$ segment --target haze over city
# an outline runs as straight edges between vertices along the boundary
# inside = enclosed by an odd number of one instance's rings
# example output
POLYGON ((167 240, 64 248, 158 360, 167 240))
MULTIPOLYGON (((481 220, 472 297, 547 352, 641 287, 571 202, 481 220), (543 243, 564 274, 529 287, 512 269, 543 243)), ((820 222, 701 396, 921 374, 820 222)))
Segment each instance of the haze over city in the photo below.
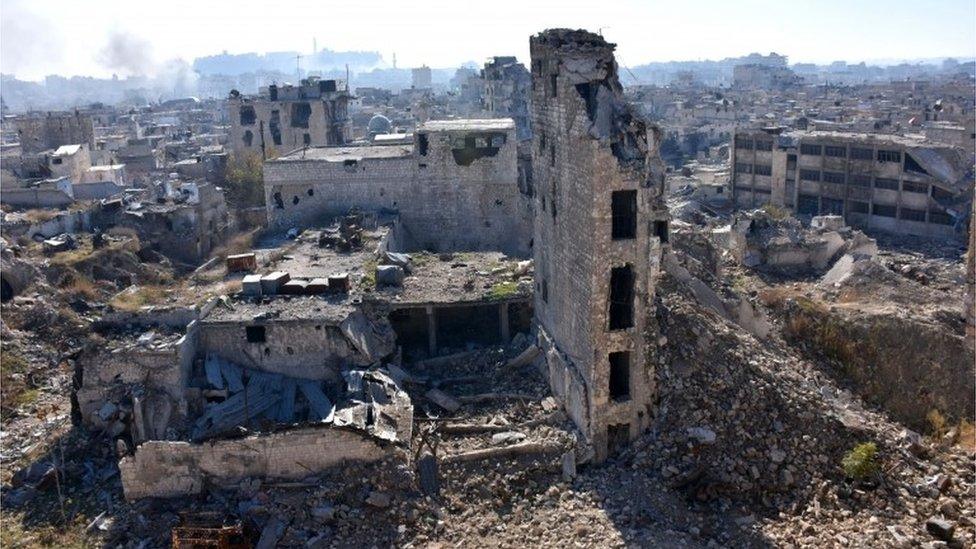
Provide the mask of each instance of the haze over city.
POLYGON ((503 53, 528 59, 528 35, 536 29, 550 27, 591 28, 619 45, 618 58, 622 64, 635 65, 651 62, 714 59, 773 51, 790 56, 791 62, 878 61, 885 63, 943 57, 970 58, 976 54, 976 31, 971 23, 976 15, 974 3, 967 0, 934 0, 921 7, 908 0, 869 1, 805 0, 787 3, 754 0, 682 2, 639 0, 603 3, 575 0, 468 2, 434 0, 423 5, 383 0, 348 2, 296 0, 271 10, 265 2, 220 0, 203 2, 175 0, 164 4, 107 0, 86 2, 3 0, 0 40, 0 72, 35 81, 49 74, 98 76, 152 74, 156 65, 177 58, 188 60, 225 51, 232 53, 288 51, 310 52, 314 37, 321 49, 379 51, 388 66, 395 51, 399 66, 451 67, 503 53))

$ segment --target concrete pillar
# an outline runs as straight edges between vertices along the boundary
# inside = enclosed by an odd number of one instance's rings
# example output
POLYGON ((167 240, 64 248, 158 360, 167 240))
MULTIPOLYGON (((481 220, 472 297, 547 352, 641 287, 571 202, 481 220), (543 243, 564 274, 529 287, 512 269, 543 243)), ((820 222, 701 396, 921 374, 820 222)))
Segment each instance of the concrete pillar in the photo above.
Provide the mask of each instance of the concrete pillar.
POLYGON ((425 310, 426 310, 428 330, 428 352, 430 356, 434 356, 437 351, 437 326, 436 317, 434 313, 434 308, 431 306, 426 306, 425 310))
POLYGON ((507 344, 511 339, 509 320, 509 303, 507 302, 498 305, 499 322, 499 334, 502 344, 507 344))

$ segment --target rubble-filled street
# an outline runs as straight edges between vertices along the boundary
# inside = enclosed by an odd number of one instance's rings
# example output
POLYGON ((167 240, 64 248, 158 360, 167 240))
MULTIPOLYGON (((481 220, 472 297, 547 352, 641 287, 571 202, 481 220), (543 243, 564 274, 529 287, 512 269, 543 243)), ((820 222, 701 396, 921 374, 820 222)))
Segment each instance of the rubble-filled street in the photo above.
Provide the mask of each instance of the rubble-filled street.
POLYGON ((283 19, 252 2, 164 3, 149 18, 137 7, 94 0, 82 8, 7 0, 0 19, 0 547, 158 548, 531 547, 963 548, 976 546, 976 38, 976 7, 951 0, 924 18, 898 19, 908 8, 872 1, 813 9, 697 2, 675 10, 654 4, 511 3, 332 7, 300 0, 283 19), (824 13, 858 21, 889 13, 887 24, 846 28, 824 13))

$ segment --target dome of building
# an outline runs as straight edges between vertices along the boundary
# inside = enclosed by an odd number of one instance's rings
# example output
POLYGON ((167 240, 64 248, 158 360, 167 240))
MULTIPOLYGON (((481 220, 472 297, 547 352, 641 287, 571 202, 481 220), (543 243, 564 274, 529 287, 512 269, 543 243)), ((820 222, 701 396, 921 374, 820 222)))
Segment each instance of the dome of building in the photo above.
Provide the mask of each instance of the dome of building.
POLYGON ((390 132, 392 128, 392 123, 388 118, 382 115, 375 115, 368 121, 367 129, 370 134, 385 134, 390 132))

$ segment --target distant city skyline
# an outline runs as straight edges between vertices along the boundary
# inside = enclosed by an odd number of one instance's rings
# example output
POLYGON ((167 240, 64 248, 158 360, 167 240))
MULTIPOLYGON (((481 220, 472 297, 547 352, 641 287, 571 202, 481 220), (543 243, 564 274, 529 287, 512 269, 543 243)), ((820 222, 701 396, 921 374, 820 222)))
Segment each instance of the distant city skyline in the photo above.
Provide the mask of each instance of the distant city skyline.
POLYGON ((421 4, 368 0, 353 3, 294 0, 279 6, 245 0, 194 2, 184 0, 147 4, 114 0, 79 2, 3 0, 0 10, 0 72, 35 81, 49 74, 97 76, 153 74, 174 59, 191 60, 213 54, 286 51, 310 52, 315 39, 320 49, 378 51, 389 65, 395 51, 399 68, 418 66, 451 67, 497 55, 514 55, 527 62, 529 36, 548 27, 587 28, 618 44, 618 62, 629 67, 651 62, 712 60, 773 51, 790 57, 790 63, 807 62, 826 64, 836 61, 879 63, 952 57, 968 60, 976 56, 976 4, 971 0, 939 0, 923 3, 906 0, 875 1, 800 0, 789 3, 742 0, 735 3, 711 1, 688 3, 628 0, 597 3, 573 0, 520 2, 508 0, 480 3, 433 0, 421 4))

